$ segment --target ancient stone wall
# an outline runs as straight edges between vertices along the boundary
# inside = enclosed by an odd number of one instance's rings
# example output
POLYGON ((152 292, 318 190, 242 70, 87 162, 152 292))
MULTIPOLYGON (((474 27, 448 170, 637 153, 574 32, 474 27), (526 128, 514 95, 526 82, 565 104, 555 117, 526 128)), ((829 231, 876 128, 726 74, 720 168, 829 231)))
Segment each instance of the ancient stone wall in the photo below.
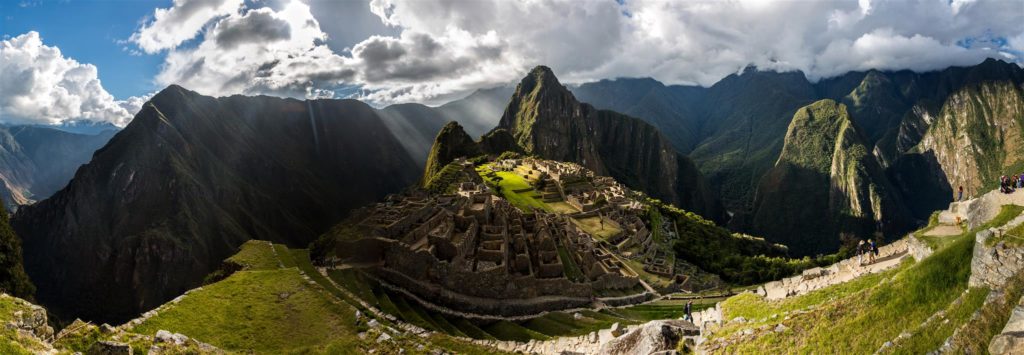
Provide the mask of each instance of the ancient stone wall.
MULTIPOLYGON (((832 285, 848 281, 866 273, 881 271, 882 269, 859 266, 858 258, 854 257, 826 267, 818 267, 805 270, 799 275, 767 283, 757 289, 756 293, 764 297, 768 300, 776 300, 803 294, 832 285)), ((930 248, 913 236, 909 236, 879 248, 879 254, 878 259, 884 259, 892 257, 911 256, 917 260, 921 260, 931 253, 930 248)))
POLYGON ((1001 289, 1011 277, 1024 268, 1024 248, 1009 246, 1003 241, 992 243, 989 239, 1001 236, 1010 230, 1024 222, 1024 214, 1011 220, 1004 225, 976 233, 971 268, 971 275, 969 281, 969 287, 988 287, 992 289, 1001 289))

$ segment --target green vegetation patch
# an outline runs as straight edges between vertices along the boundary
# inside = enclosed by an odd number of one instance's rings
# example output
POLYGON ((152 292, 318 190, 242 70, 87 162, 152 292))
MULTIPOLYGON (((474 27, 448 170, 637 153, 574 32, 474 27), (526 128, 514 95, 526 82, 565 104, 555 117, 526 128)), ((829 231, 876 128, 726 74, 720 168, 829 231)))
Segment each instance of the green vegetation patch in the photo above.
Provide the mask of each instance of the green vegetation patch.
POLYGON ((727 351, 742 353, 748 352, 779 353, 796 351, 811 353, 873 353, 884 343, 892 340, 905 331, 912 330, 933 314, 948 307, 967 287, 974 240, 972 235, 957 236, 946 248, 937 251, 930 257, 918 263, 902 265, 897 269, 862 277, 853 281, 778 302, 765 302, 758 297, 750 294, 736 296, 722 303, 727 320, 738 316, 756 320, 752 323, 730 323, 713 337, 727 337, 745 329, 756 328, 758 324, 783 324, 789 329, 783 332, 763 332, 751 339, 732 346, 727 351), (780 312, 789 311, 787 320, 780 312))
POLYGON ((988 353, 988 347, 993 337, 1001 332, 1008 321, 1014 308, 1018 303, 1019 299, 1024 295, 1024 273, 1018 273, 1009 280, 1001 296, 996 300, 980 307, 978 317, 973 318, 966 322, 960 332, 959 339, 954 340, 954 347, 959 353, 976 354, 983 354, 988 353))
POLYGON ((266 241, 256 240, 249 240, 241 246, 240 251, 225 261, 242 265, 244 269, 253 270, 276 269, 280 267, 279 259, 275 257, 272 244, 266 241))
POLYGON ((503 171, 496 172, 492 172, 488 163, 477 168, 478 172, 485 182, 513 205, 524 211, 531 212, 534 208, 546 211, 551 211, 551 207, 542 201, 538 193, 533 188, 526 179, 516 173, 503 171))
POLYGON ((481 328, 495 338, 501 340, 511 340, 523 342, 527 342, 531 340, 545 340, 550 339, 550 337, 535 331, 527 329, 515 323, 502 320, 487 325, 481 328))
POLYGON ((558 251, 565 275, 568 279, 575 282, 582 282, 587 280, 585 275, 568 252, 564 245, 558 245, 558 251))
POLYGON ((185 334, 196 339, 230 351, 252 351, 262 353, 279 353, 283 351, 321 346, 340 338, 355 336, 354 315, 351 310, 330 301, 326 295, 311 288, 295 268, 276 270, 259 270, 238 272, 224 280, 192 292, 178 303, 162 311, 133 329, 137 333, 152 335, 159 329, 185 334))
POLYGON ((924 326, 913 330, 911 337, 900 342, 892 351, 896 353, 921 354, 928 353, 941 347, 945 341, 957 328, 966 323, 971 316, 981 307, 989 292, 987 288, 973 288, 958 302, 953 302, 944 311, 946 315, 924 326))
POLYGON ((622 233, 622 230, 616 227, 614 222, 605 217, 599 216, 592 216, 594 217, 578 218, 571 218, 572 222, 589 234, 602 241, 607 240, 612 237, 622 233))

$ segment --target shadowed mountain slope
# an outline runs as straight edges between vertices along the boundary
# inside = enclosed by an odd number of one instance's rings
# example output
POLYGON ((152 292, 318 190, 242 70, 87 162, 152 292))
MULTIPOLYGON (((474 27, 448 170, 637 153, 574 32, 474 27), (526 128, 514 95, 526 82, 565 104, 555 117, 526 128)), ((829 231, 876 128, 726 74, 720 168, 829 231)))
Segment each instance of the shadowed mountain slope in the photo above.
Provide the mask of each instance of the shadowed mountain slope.
POLYGON ((20 209, 12 223, 24 241, 27 271, 38 285, 38 299, 62 316, 109 322, 126 319, 195 287, 245 240, 262 239, 303 246, 344 216, 348 210, 379 199, 412 184, 419 175, 415 165, 372 108, 354 100, 301 101, 266 97, 209 98, 173 85, 153 97, 127 126, 78 171, 70 184, 47 200, 20 209))

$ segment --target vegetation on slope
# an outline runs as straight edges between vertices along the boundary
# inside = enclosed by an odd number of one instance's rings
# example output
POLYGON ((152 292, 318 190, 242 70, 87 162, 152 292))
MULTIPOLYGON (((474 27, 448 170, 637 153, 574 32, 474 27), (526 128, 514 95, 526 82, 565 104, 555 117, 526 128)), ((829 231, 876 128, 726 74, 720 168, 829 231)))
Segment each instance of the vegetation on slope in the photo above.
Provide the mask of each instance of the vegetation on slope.
POLYGON ((807 268, 831 263, 840 259, 843 255, 831 255, 815 259, 806 258, 794 259, 787 257, 787 249, 783 246, 765 241, 764 239, 733 233, 691 212, 674 207, 655 199, 647 199, 648 205, 660 211, 660 216, 671 218, 675 221, 679 233, 673 247, 676 256, 699 267, 705 271, 717 274, 726 281, 740 285, 747 285, 774 280, 790 276, 807 268))
POLYGON ((812 255, 832 252, 839 249, 842 241, 848 244, 855 243, 854 236, 870 236, 879 231, 886 236, 901 235, 909 229, 911 222, 899 195, 889 182, 848 115, 846 106, 831 100, 821 100, 796 111, 785 137, 785 144, 775 166, 761 178, 753 212, 747 229, 770 240, 787 245, 795 255, 812 255))
POLYGON ((21 239, 16 235, 9 222, 9 217, 5 207, 0 206, 0 292, 8 293, 17 297, 29 299, 31 300, 35 291, 35 287, 30 280, 24 269, 22 252, 21 239))
MULTIPOLYGON (((250 241, 230 261, 247 266, 223 280, 193 291, 176 303, 162 306, 153 317, 130 329, 132 333, 152 335, 159 329, 183 334, 231 352, 276 353, 308 353, 351 354, 366 353, 372 350, 389 353, 403 349, 408 353, 428 353, 433 350, 441 350, 472 354, 489 353, 490 350, 442 335, 433 335, 424 340, 412 335, 392 334, 391 341, 376 342, 382 328, 367 326, 367 312, 353 299, 337 288, 315 270, 309 260, 307 251, 291 249, 263 241, 250 241), (361 317, 355 313, 362 308, 361 317)), ((380 318, 379 323, 394 326, 389 321, 380 318)))
POLYGON ((897 343, 896 352, 935 349, 974 313, 987 293, 986 289, 972 289, 966 293, 973 250, 975 232, 1004 223, 1021 212, 1019 207, 1004 207, 997 219, 975 230, 951 237, 951 241, 922 261, 904 264, 893 270, 861 277, 852 281, 776 302, 766 302, 761 297, 748 293, 731 298, 722 304, 725 319, 744 317, 752 322, 729 322, 711 338, 715 341, 730 341, 728 351, 741 353, 752 351, 775 353, 794 351, 813 353, 871 353, 906 331, 911 337, 897 343), (755 332, 751 335, 744 335, 742 330, 757 328, 764 325, 769 329, 785 329, 781 331, 755 332), (921 324, 940 311, 944 311, 938 323, 921 324), (781 323, 785 328, 776 328, 781 323))

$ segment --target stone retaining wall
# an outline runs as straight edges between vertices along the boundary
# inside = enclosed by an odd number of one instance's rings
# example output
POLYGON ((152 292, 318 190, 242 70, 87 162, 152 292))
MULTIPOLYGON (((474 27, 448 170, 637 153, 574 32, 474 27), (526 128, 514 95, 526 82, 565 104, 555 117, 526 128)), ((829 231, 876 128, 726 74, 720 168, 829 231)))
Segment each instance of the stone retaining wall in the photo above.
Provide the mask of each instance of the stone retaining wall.
POLYGON ((992 289, 1000 289, 1014 275, 1024 269, 1024 247, 1012 247, 1001 241, 989 247, 989 239, 1000 235, 1024 222, 1024 214, 1015 218, 1003 226, 982 231, 976 234, 969 281, 969 287, 988 287, 992 289))
MULTIPOLYGON (((757 288, 756 293, 768 300, 777 300, 793 296, 805 294, 812 291, 836 284, 846 282, 864 274, 881 270, 859 266, 857 256, 826 267, 818 267, 805 270, 799 275, 767 283, 757 288)), ((921 260, 931 254, 931 249, 911 235, 894 242, 880 247, 878 259, 908 255, 913 257, 917 260, 921 260)))

